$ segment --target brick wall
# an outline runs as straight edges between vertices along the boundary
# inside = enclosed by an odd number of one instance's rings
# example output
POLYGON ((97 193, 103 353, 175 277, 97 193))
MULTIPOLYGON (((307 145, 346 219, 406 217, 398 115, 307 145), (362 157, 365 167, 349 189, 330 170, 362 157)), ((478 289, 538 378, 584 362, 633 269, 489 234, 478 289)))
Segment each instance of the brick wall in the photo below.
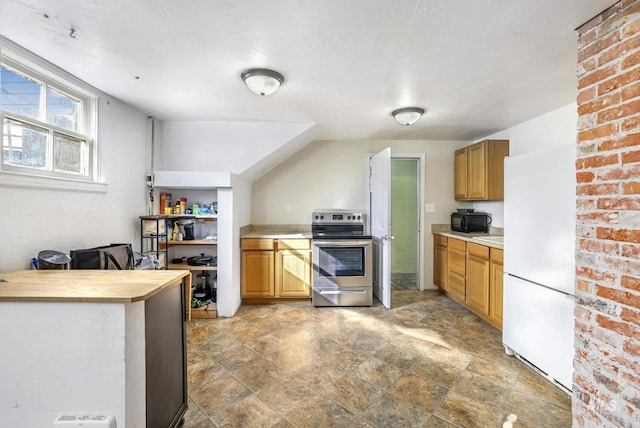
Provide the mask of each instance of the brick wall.
POLYGON ((577 181, 576 338, 573 410, 574 426, 595 427, 640 427, 640 64, 640 0, 622 0, 578 29, 578 96, 577 181))

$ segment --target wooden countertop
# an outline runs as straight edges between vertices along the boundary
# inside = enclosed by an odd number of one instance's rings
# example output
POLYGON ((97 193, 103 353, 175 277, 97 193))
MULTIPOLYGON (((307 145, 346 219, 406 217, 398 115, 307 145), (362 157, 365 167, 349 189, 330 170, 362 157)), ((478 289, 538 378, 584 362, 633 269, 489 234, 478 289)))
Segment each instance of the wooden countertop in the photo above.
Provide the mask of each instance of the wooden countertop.
POLYGON ((32 301, 45 302, 88 302, 111 303, 128 303, 146 300, 190 274, 188 270, 128 270, 124 271, 112 270, 24 270, 5 273, 0 273, 0 279, 7 282, 0 282, 0 302, 32 301))

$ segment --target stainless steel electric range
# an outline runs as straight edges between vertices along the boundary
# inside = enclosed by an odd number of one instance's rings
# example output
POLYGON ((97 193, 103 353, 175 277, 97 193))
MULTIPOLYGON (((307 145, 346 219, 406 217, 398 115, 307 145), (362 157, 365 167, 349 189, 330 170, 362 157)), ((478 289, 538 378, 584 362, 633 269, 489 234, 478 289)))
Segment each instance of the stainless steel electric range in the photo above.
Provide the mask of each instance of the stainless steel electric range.
POLYGON ((319 210, 312 213, 312 258, 313 262, 312 285, 312 306, 371 306, 373 301, 372 278, 372 239, 366 232, 365 213, 353 210, 319 210))

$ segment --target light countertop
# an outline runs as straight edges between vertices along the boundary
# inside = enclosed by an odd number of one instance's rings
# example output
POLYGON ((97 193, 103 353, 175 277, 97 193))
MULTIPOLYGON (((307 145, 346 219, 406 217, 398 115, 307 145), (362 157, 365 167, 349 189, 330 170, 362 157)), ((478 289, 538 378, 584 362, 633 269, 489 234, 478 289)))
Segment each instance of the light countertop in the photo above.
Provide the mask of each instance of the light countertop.
POLYGON ((504 249, 503 239, 504 239, 503 229, 497 228, 491 228, 489 233, 467 233, 452 231, 449 225, 441 225, 435 224, 431 226, 433 235, 439 235, 459 239, 477 244, 499 249, 504 249))
POLYGON ((0 279, 7 282, 0 282, 0 302, 17 301, 70 302, 129 303, 148 299, 191 274, 186 270, 27 270, 0 273, 0 279))
POLYGON ((244 239, 312 239, 311 227, 308 225, 251 225, 245 227, 241 232, 241 238, 244 239))
POLYGON ((253 232, 242 235, 242 239, 310 239, 312 238, 311 234, 298 233, 294 233, 262 232, 253 232))

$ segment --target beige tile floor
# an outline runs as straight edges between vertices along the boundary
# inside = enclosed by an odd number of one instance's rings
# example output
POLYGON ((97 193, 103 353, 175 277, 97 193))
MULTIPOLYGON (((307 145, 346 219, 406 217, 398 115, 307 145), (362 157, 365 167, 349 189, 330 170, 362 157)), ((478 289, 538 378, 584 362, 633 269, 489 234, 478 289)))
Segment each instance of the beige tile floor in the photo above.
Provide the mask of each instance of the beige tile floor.
POLYGON ((388 311, 378 304, 368 308, 314 308, 309 304, 244 305, 233 318, 188 322, 188 376, 189 408, 185 418, 186 427, 501 427, 510 415, 518 417, 512 427, 571 427, 571 405, 569 396, 514 358, 504 354, 499 331, 439 293, 403 290, 394 292, 394 308, 388 311))

